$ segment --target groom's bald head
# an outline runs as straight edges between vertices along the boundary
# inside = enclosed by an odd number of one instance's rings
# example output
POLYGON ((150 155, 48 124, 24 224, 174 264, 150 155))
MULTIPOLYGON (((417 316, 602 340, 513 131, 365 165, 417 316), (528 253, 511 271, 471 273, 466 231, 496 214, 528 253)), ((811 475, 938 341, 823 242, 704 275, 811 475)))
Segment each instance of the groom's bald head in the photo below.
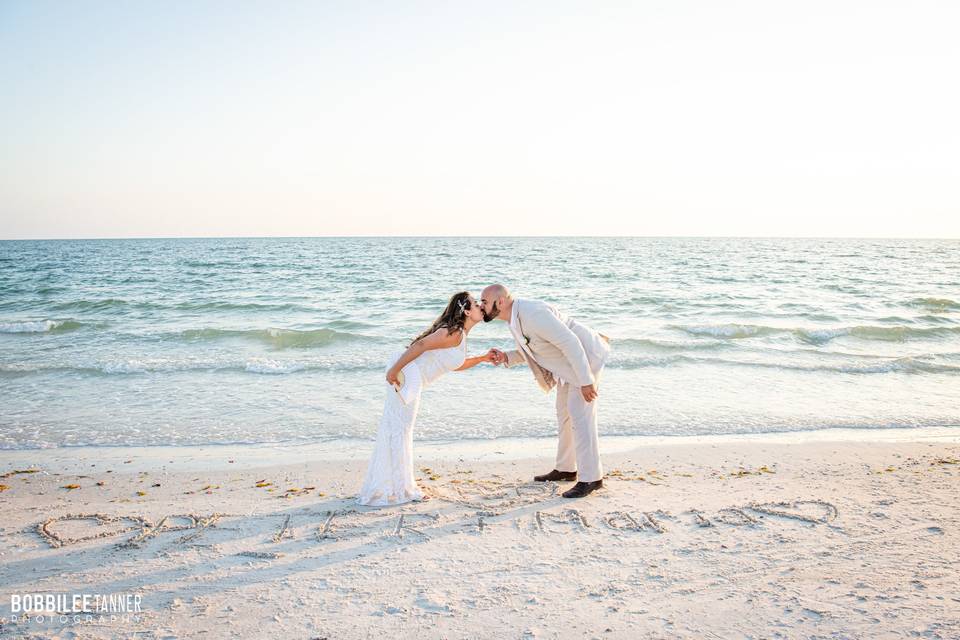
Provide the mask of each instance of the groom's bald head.
MULTIPOLYGON (((494 319, 500 316, 502 310, 509 309, 512 304, 512 297, 507 287, 501 284, 494 284, 485 288, 481 294, 481 305, 485 322, 489 322, 494 319)), ((507 320, 509 318, 501 316, 501 319, 507 320)))
POLYGON ((510 299, 510 293, 506 286, 502 284, 494 284, 485 288, 482 292, 482 298, 487 299, 496 300, 500 298, 505 298, 510 299))

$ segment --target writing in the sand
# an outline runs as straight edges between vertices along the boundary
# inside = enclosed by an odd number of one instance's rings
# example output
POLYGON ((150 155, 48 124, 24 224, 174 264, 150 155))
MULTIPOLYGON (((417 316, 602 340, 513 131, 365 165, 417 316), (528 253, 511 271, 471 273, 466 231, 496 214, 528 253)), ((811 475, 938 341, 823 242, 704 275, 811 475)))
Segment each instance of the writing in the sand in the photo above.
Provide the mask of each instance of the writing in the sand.
POLYGON ((171 539, 175 545, 208 544, 204 539, 216 536, 215 544, 259 539, 256 549, 247 548, 234 554, 259 559, 274 559, 283 556, 279 543, 291 540, 309 540, 321 543, 367 536, 398 540, 414 537, 424 540, 441 535, 458 533, 483 534, 495 527, 510 526, 522 533, 543 534, 572 531, 626 535, 637 533, 665 534, 677 527, 707 528, 724 526, 760 528, 767 522, 783 519, 805 523, 809 526, 828 525, 838 517, 834 504, 818 499, 747 503, 707 511, 694 508, 675 514, 662 509, 630 508, 587 514, 575 508, 566 508, 555 502, 556 488, 548 485, 502 484, 491 490, 470 492, 462 490, 448 494, 434 492, 431 497, 440 505, 433 508, 424 503, 393 509, 336 508, 261 514, 229 514, 225 513, 166 515, 155 521, 143 515, 116 515, 97 513, 66 514, 49 518, 36 526, 37 533, 53 548, 130 534, 115 545, 121 549, 137 549, 166 534, 178 532, 183 534, 171 539), (93 532, 82 535, 68 535, 71 528, 93 532))

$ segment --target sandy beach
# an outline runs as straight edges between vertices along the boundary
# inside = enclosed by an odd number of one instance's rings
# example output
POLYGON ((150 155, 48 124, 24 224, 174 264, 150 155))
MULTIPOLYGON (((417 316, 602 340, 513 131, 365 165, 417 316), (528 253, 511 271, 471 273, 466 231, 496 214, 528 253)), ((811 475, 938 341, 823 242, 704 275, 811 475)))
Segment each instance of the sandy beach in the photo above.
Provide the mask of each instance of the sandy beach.
POLYGON ((565 500, 558 495, 569 483, 533 483, 530 477, 552 466, 550 439, 505 450, 502 442, 466 451, 455 446, 418 449, 418 482, 432 496, 426 501, 382 509, 358 507, 352 502, 366 464, 364 447, 342 449, 338 457, 323 459, 292 450, 270 456, 255 447, 153 448, 23 451, 0 453, 2 637, 110 638, 263 637, 306 638, 844 638, 960 638, 960 575, 956 570, 960 537, 960 436, 917 433, 883 441, 777 438, 658 441, 644 446, 606 439, 604 489, 582 500, 565 500), (13 594, 137 594, 140 611, 46 616, 42 622, 11 610, 13 594))

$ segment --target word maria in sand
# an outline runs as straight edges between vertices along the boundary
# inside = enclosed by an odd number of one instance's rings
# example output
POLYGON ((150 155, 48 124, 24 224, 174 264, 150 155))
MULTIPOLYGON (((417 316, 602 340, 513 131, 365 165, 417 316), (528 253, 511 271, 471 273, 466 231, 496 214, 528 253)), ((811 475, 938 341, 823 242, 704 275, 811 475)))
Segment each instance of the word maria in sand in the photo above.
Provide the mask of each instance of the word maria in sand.
POLYGON ((22 623, 33 621, 40 623, 48 621, 71 622, 132 622, 139 621, 142 610, 142 595, 137 593, 119 593, 101 594, 79 593, 24 593, 10 595, 9 609, 11 613, 10 621, 22 623))

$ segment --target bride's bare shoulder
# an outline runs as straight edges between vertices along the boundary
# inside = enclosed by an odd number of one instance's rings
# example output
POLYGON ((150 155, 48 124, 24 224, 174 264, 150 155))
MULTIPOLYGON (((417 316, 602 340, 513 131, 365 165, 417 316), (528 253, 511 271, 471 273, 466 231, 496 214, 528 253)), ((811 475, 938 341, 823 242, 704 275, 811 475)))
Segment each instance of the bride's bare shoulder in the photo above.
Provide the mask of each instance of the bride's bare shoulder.
POLYGON ((445 327, 441 327, 422 339, 423 345, 425 349, 434 349, 451 347, 460 344, 462 335, 462 330, 456 329, 452 331, 445 327))
POLYGON ((443 327, 438 330, 442 335, 445 346, 454 346, 459 345, 464 335, 462 328, 449 329, 445 327, 443 327))

